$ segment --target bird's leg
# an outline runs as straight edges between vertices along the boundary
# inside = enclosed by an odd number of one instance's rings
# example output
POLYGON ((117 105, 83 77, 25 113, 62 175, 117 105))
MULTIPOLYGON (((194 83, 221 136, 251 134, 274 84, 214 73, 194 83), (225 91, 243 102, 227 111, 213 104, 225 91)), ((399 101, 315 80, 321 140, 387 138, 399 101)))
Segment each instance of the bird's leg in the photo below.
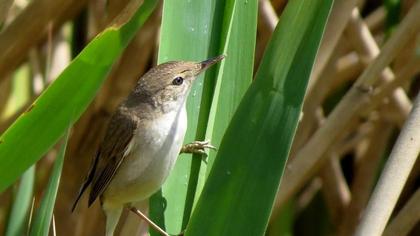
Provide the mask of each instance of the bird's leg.
POLYGON ((181 149, 180 153, 187 153, 196 154, 207 155, 205 151, 205 149, 209 149, 216 150, 216 148, 212 145, 211 145, 209 141, 194 141, 194 142, 187 144, 184 145, 181 149))
POLYGON ((123 209, 122 207, 109 206, 108 204, 104 203, 103 206, 106 216, 106 236, 113 236, 114 234, 115 229, 117 225, 121 214, 123 209))
POLYGON ((141 218, 147 222, 147 224, 158 232, 163 236, 170 236, 169 234, 162 229, 156 224, 151 220, 144 214, 141 211, 134 207, 129 207, 130 212, 131 211, 141 218))

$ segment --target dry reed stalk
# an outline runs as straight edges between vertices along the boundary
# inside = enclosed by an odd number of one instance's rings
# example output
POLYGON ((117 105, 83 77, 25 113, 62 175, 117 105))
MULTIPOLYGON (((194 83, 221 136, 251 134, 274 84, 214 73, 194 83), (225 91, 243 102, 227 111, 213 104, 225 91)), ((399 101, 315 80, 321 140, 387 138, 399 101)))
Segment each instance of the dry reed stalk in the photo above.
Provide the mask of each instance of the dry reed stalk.
POLYGON ((294 154, 303 146, 315 129, 317 121, 315 117, 316 111, 322 104, 333 89, 333 85, 335 88, 344 84, 348 77, 352 79, 362 71, 362 65, 357 61, 340 66, 342 67, 337 67, 337 62, 343 58, 341 51, 341 43, 334 54, 330 59, 330 61, 319 77, 323 78, 313 85, 312 89, 307 92, 303 106, 303 117, 298 127, 291 151, 292 155, 291 156, 293 159, 294 154))
MULTIPOLYGON (((313 131, 313 127, 315 122, 313 115, 315 110, 324 100, 328 94, 346 81, 352 79, 361 73, 363 66, 358 55, 353 52, 348 52, 348 56, 339 58, 337 57, 343 53, 347 53, 347 44, 345 38, 341 37, 345 21, 327 25, 326 32, 328 37, 324 37, 314 68, 308 88, 304 103, 303 111, 304 115, 302 122, 300 122, 296 137, 293 144, 292 153, 305 142, 309 136, 313 131), (327 42, 335 43, 337 46, 335 47, 327 42), (325 61, 328 57, 329 62, 325 65, 325 61), (334 48, 334 53, 332 56, 331 54, 334 48), (341 34, 337 34, 340 30, 341 34), (325 49, 327 52, 323 53, 325 49), (337 42, 335 41, 341 39, 337 42)), ((350 9, 344 9, 351 1, 339 2, 335 2, 332 11, 332 15, 340 15, 348 13, 350 15, 350 9)), ((377 22, 373 22, 372 27, 374 27, 377 22)), ((373 15, 379 14, 374 11, 373 15)), ((376 21, 383 21, 383 18, 376 21)), ((334 19, 331 15, 329 19, 334 19)), ((374 19, 379 17, 370 17, 374 19)))
POLYGON ((365 141, 367 136, 371 134, 373 128, 372 127, 372 121, 369 120, 361 124, 359 121, 357 129, 355 129, 353 133, 351 133, 344 139, 336 144, 335 143, 331 149, 340 157, 342 157, 347 154, 357 149, 358 146, 365 141))
POLYGON ((256 44, 255 57, 255 68, 257 68, 262 58, 265 49, 277 24, 278 20, 278 16, 269 0, 259 0, 258 4, 258 12, 259 10, 258 19, 258 23, 257 27, 258 31, 256 44))
MULTIPOLYGON (((341 203, 332 203, 327 202, 327 206, 347 205, 343 202, 347 202, 346 198, 350 195, 346 194, 349 193, 347 184, 343 178, 330 181, 339 181, 332 184, 331 182, 325 183, 328 184, 324 186, 324 182, 323 175, 326 176, 330 175, 330 177, 335 174, 331 172, 326 173, 322 173, 323 169, 329 171, 332 169, 325 168, 321 169, 319 175, 314 177, 309 187, 313 187, 312 183, 320 182, 318 190, 324 188, 332 188, 328 189, 336 193, 334 197, 338 197, 341 203)), ((326 163, 332 160, 329 158, 338 158, 342 156, 338 156, 335 148, 343 144, 343 143, 354 142, 353 138, 349 138, 349 136, 354 137, 359 137, 353 134, 354 132, 359 133, 357 130, 360 125, 360 121, 354 120, 337 138, 332 147, 325 155, 326 163)), ((307 199, 304 201, 307 205, 312 199, 308 196, 314 197, 316 193, 307 194, 308 192, 315 191, 315 187, 311 190, 304 190, 303 194, 307 195, 302 197, 298 197, 302 199, 307 199)), ((322 113, 319 107, 316 112, 317 113, 317 117, 318 127, 320 124, 319 122, 322 118, 322 113)), ((342 175, 341 170, 337 169, 332 170, 338 175, 342 175)), ((326 198, 327 201, 331 200, 331 198, 326 198)))
POLYGON ((420 222, 420 188, 418 188, 405 205, 392 220, 385 230, 383 236, 405 235, 409 235, 410 231, 420 222))
POLYGON ((350 201, 351 197, 350 191, 339 162, 340 157, 331 151, 329 159, 321 170, 319 175, 322 180, 322 192, 329 211, 330 213, 333 224, 336 225, 340 222, 343 214, 350 201))
MULTIPOLYGON (((329 155, 327 162, 321 170, 319 176, 322 181, 322 187, 321 189, 324 197, 333 222, 337 223, 339 221, 340 217, 348 203, 350 199, 350 192, 339 162, 339 157, 335 151, 336 150, 331 150, 325 155, 329 155)), ((322 112, 317 112, 316 118, 319 127, 326 120, 322 112)))
MULTIPOLYGON (((373 61, 359 78, 355 84, 339 103, 328 117, 324 125, 319 129, 315 133, 305 146, 296 154, 296 158, 291 161, 285 171, 273 214, 276 215, 280 206, 288 199, 318 170, 325 159, 323 155, 337 137, 340 132, 345 129, 350 122, 373 107, 379 105, 382 100, 387 94, 395 89, 398 84, 393 81, 382 85, 377 89, 373 86, 373 93, 371 90, 372 86, 377 84, 380 73, 384 70, 397 54, 417 31, 420 26, 417 15, 420 10, 420 2, 418 2, 410 11, 392 36, 384 46, 378 57, 373 61)), ((398 78, 398 75, 396 79, 400 83, 404 81, 405 77, 398 78)), ((414 65, 407 65, 408 68, 414 65)))
POLYGON ((365 67, 361 62, 360 58, 357 53, 353 52, 351 52, 337 59, 335 63, 334 69, 335 73, 333 77, 334 78, 336 78, 331 81, 330 90, 334 91, 348 82, 352 81, 357 78, 357 76, 361 74, 361 73, 365 67))
MULTIPOLYGON (((379 54, 380 50, 373 36, 367 26, 364 22, 359 13, 358 9, 353 9, 349 23, 349 24, 346 30, 347 38, 351 41, 355 48, 359 53, 362 59, 361 61, 367 65, 373 61, 379 54)), ((403 117, 407 116, 411 108, 411 103, 409 99, 402 88, 397 88, 393 93, 391 97, 391 101, 398 111, 403 117)), ((381 81, 389 81, 394 80, 395 76, 392 70, 387 67, 383 71, 380 75, 381 81)), ((369 86, 374 86, 374 84, 369 84, 369 86)))
POLYGON ((8 14, 7 14, 12 5, 14 1, 15 0, 3 0, 1 1, 0 2, 0 24, 2 24, 5 20, 7 18, 8 14))
POLYGON ((7 80, 1 81, 0 82, 0 133, 5 129, 2 129, 3 125, 1 124, 4 122, 3 119, 3 113, 8 101, 8 99, 10 95, 12 86, 12 82, 10 78, 5 79, 7 80))
POLYGON ((384 7, 382 6, 380 6, 367 16, 366 16, 364 20, 366 24, 372 33, 375 35, 375 34, 383 31, 384 24, 386 15, 386 11, 384 7))
POLYGON ((278 21, 278 17, 276 12, 269 0, 259 0, 259 12, 264 23, 271 31, 274 31, 278 21))
POLYGON ((57 28, 61 26, 67 19, 71 18, 80 11, 87 1, 88 0, 34 0, 15 18, 11 24, 7 25, 5 29, 0 32, 0 51, 2 52, 0 55, 0 80, 3 80, 7 74, 14 70, 24 59, 27 56, 29 49, 35 45, 46 36, 49 23, 54 23, 54 27, 57 28))
MULTIPOLYGON (((379 180, 370 199, 361 221, 356 230, 355 236, 373 236, 382 234, 401 193, 404 185, 411 171, 420 152, 420 121, 420 96, 418 96, 413 105, 413 108, 395 144, 389 157, 379 180)), ((420 1, 418 4, 420 11, 420 1)))
POLYGON ((351 194, 346 180, 345 180, 343 172, 341 168, 340 161, 341 158, 356 148, 372 131, 372 126, 370 121, 360 124, 360 122, 354 121, 349 128, 349 132, 345 132, 342 138, 332 146, 326 155, 329 155, 328 160, 320 171, 319 175, 323 181, 322 188, 323 193, 327 205, 332 217, 332 220, 336 226, 342 220, 342 216, 347 208, 351 198, 351 194))
POLYGON ((271 3, 276 11, 278 12, 283 10, 285 7, 288 1, 286 0, 272 0, 271 3))
POLYGON ((35 93, 40 93, 44 89, 46 81, 44 80, 44 76, 43 71, 41 67, 42 61, 39 48, 35 47, 31 49, 30 49, 28 57, 28 59, 31 71, 32 78, 32 89, 33 89, 35 93))
POLYGON ((371 133, 367 138, 366 142, 364 142, 365 146, 364 150, 358 153, 357 160, 355 164, 355 173, 352 185, 351 186, 351 200, 347 208, 343 213, 341 222, 338 228, 338 235, 345 236, 349 236, 353 234, 356 226, 360 218, 360 215, 366 205, 374 184, 375 178, 377 176, 377 172, 381 158, 386 150, 384 148, 389 140, 393 126, 383 122, 382 120, 374 121, 374 127, 371 133))
POLYGON ((319 50, 309 82, 308 87, 308 91, 311 91, 314 84, 316 84, 321 74, 328 62, 335 49, 344 30, 350 17, 351 11, 354 7, 357 1, 355 0, 336 0, 333 4, 329 19, 330 19, 327 23, 321 44, 319 50))
POLYGON ((322 187, 322 183, 321 178, 317 177, 312 179, 302 191, 299 195, 294 201, 295 213, 296 215, 300 214, 300 212, 304 211, 314 199, 321 189, 322 187))

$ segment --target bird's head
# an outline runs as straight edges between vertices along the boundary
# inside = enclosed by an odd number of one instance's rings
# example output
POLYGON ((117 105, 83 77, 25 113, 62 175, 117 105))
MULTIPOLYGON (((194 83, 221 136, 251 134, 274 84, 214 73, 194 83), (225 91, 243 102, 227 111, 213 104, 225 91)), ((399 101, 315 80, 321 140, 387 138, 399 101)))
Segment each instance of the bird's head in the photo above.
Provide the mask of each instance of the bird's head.
POLYGON ((151 69, 141 77, 137 85, 132 94, 140 100, 151 99, 149 102, 153 102, 155 106, 174 107, 174 108, 185 103, 186 98, 190 91, 193 83, 200 74, 213 65, 222 60, 225 56, 221 55, 201 62, 177 61, 166 62, 151 69))

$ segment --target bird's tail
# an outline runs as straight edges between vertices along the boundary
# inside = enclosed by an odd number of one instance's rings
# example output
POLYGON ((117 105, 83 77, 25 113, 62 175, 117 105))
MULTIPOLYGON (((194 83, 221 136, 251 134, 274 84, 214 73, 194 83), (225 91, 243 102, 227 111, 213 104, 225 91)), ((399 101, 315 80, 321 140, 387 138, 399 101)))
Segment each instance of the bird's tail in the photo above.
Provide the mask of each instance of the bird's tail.
POLYGON ((83 184, 79 191, 79 192, 72 206, 71 211, 72 212, 73 212, 79 201, 81 197, 85 191, 88 186, 89 186, 90 182, 89 180, 86 180, 83 184))
POLYGON ((94 159, 92 163, 89 171, 87 176, 84 181, 83 185, 82 185, 76 198, 72 206, 71 211, 72 212, 73 212, 79 201, 81 197, 86 190, 88 186, 89 186, 93 179, 96 168, 96 164, 97 166, 99 152, 98 152, 95 159, 94 159))

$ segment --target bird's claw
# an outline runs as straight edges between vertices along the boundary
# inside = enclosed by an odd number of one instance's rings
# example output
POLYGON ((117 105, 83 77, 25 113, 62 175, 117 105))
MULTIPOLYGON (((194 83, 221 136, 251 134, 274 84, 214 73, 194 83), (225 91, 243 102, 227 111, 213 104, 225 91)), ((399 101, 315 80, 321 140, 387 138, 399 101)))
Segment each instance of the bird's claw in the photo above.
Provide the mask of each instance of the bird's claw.
POLYGON ((217 148, 210 144, 210 141, 194 141, 194 142, 184 145, 181 150, 181 153, 187 153, 196 154, 207 155, 206 150, 207 149, 217 150, 215 149, 217 148))

